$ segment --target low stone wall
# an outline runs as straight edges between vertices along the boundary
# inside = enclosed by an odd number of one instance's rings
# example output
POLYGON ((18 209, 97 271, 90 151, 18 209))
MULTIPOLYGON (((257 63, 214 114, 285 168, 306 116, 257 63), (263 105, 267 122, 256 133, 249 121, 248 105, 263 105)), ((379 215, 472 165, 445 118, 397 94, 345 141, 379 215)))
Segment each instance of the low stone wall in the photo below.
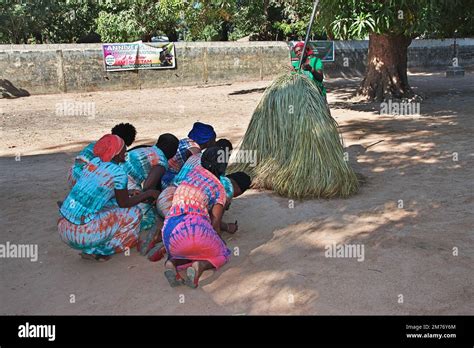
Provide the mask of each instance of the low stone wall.
MULTIPOLYGON (((104 72, 101 44, 0 45, 0 79, 8 80, 14 87, 25 90, 32 94, 132 89, 227 83, 271 78, 284 71, 289 64, 288 45, 284 42, 176 42, 177 69, 104 72)), ((368 41, 335 41, 335 62, 325 63, 326 78, 362 76, 366 69, 368 41)), ((414 40, 409 48, 408 59, 409 69, 428 70, 438 69, 443 72, 450 63, 453 55, 452 39, 444 40, 414 40)), ((465 67, 474 67, 474 39, 459 39, 458 43, 459 63, 465 67)))
POLYGON ((24 45, 0 45, 0 78, 8 80, 16 87, 24 89, 33 94, 48 93, 130 89, 222 83, 270 78, 283 69, 288 56, 288 49, 284 42, 253 42, 249 43, 215 42, 180 43, 176 43, 177 69, 171 69, 105 72, 103 62, 101 44, 24 45))

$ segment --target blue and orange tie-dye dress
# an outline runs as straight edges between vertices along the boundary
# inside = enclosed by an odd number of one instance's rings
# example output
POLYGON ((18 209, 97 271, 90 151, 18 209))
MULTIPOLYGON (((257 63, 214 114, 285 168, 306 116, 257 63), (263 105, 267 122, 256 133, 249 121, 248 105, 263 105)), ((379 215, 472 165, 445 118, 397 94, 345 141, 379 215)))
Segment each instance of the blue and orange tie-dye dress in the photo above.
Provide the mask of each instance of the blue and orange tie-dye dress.
POLYGON ((83 169, 92 159, 96 157, 93 152, 93 149, 96 142, 92 142, 85 147, 75 158, 74 163, 70 168, 68 174, 67 181, 70 188, 72 188, 80 177, 83 169))
POLYGON ((115 190, 127 189, 128 180, 127 175, 119 165, 112 162, 103 162, 98 158, 94 158, 85 166, 79 179, 72 189, 60 208, 61 217, 58 222, 58 229, 61 239, 71 247, 82 251, 87 254, 110 255, 124 250, 131 247, 136 243, 141 221, 141 213, 139 207, 119 208, 115 198, 115 190))
MULTIPOLYGON (((147 178, 152 168, 156 166, 161 166, 168 170, 168 161, 162 150, 156 146, 135 149, 128 152, 126 161, 123 165, 123 168, 129 177, 128 189, 135 189, 142 190, 143 183, 147 178)), ((146 230, 150 229, 155 225, 158 215, 155 206, 147 203, 140 203, 138 206, 142 212, 141 230, 146 230)))

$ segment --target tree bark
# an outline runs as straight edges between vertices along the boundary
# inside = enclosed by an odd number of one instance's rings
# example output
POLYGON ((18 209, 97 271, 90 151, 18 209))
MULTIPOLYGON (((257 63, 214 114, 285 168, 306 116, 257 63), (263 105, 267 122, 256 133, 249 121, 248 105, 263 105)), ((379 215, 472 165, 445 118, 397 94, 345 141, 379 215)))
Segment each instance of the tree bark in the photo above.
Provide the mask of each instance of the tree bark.
POLYGON ((229 32, 230 24, 228 21, 224 20, 223 19, 220 30, 220 41, 229 41, 229 32))
POLYGON ((166 34, 170 42, 177 42, 178 40, 178 34, 175 28, 170 28, 164 32, 166 33, 166 34))
POLYGON ((148 34, 144 34, 141 36, 141 40, 144 42, 151 42, 152 36, 152 34, 150 34, 146 33, 148 34))
POLYGON ((396 98, 400 99, 413 97, 414 93, 408 83, 407 70, 407 55, 408 47, 411 42, 411 38, 401 35, 385 35, 369 34, 368 66, 365 76, 358 90, 358 94, 363 96, 370 100, 382 101, 387 99, 396 98))

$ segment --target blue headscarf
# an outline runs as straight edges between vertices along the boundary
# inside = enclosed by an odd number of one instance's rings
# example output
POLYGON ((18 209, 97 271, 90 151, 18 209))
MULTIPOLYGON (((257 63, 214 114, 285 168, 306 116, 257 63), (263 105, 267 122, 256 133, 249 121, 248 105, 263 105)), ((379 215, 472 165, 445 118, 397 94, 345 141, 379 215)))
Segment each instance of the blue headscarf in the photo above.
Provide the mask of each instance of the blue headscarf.
POLYGON ((188 137, 198 143, 199 145, 207 143, 207 142, 216 137, 216 134, 213 127, 210 125, 199 122, 195 122, 193 126, 192 130, 189 132, 188 137))

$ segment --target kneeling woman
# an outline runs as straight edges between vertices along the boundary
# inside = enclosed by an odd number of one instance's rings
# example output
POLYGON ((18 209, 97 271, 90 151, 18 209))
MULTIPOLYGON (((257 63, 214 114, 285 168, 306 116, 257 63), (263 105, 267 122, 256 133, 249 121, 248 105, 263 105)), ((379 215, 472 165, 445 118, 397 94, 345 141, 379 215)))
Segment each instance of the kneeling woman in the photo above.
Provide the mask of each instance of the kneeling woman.
POLYGON ((128 179, 127 174, 118 164, 125 161, 126 147, 124 141, 116 135, 109 134, 102 137, 94 146, 93 150, 96 157, 84 167, 80 177, 60 208, 61 217, 58 222, 58 229, 61 239, 71 247, 82 251, 81 257, 100 261, 108 260, 110 255, 121 252, 135 244, 140 230, 141 214, 140 210, 136 205, 144 201, 157 199, 160 191, 150 190, 130 197, 127 189, 128 179))
POLYGON ((194 288, 198 286, 198 281, 203 272, 208 269, 218 269, 228 261, 230 256, 230 251, 220 236, 221 232, 220 227, 226 201, 226 192, 218 178, 225 173, 227 163, 219 163, 219 148, 213 147, 204 151, 201 160, 201 166, 196 166, 178 187, 174 195, 172 205, 165 219, 163 230, 163 241, 169 258, 165 264, 165 276, 172 287, 185 283, 189 286, 194 288), (186 275, 179 274, 177 270, 186 268, 186 275))

